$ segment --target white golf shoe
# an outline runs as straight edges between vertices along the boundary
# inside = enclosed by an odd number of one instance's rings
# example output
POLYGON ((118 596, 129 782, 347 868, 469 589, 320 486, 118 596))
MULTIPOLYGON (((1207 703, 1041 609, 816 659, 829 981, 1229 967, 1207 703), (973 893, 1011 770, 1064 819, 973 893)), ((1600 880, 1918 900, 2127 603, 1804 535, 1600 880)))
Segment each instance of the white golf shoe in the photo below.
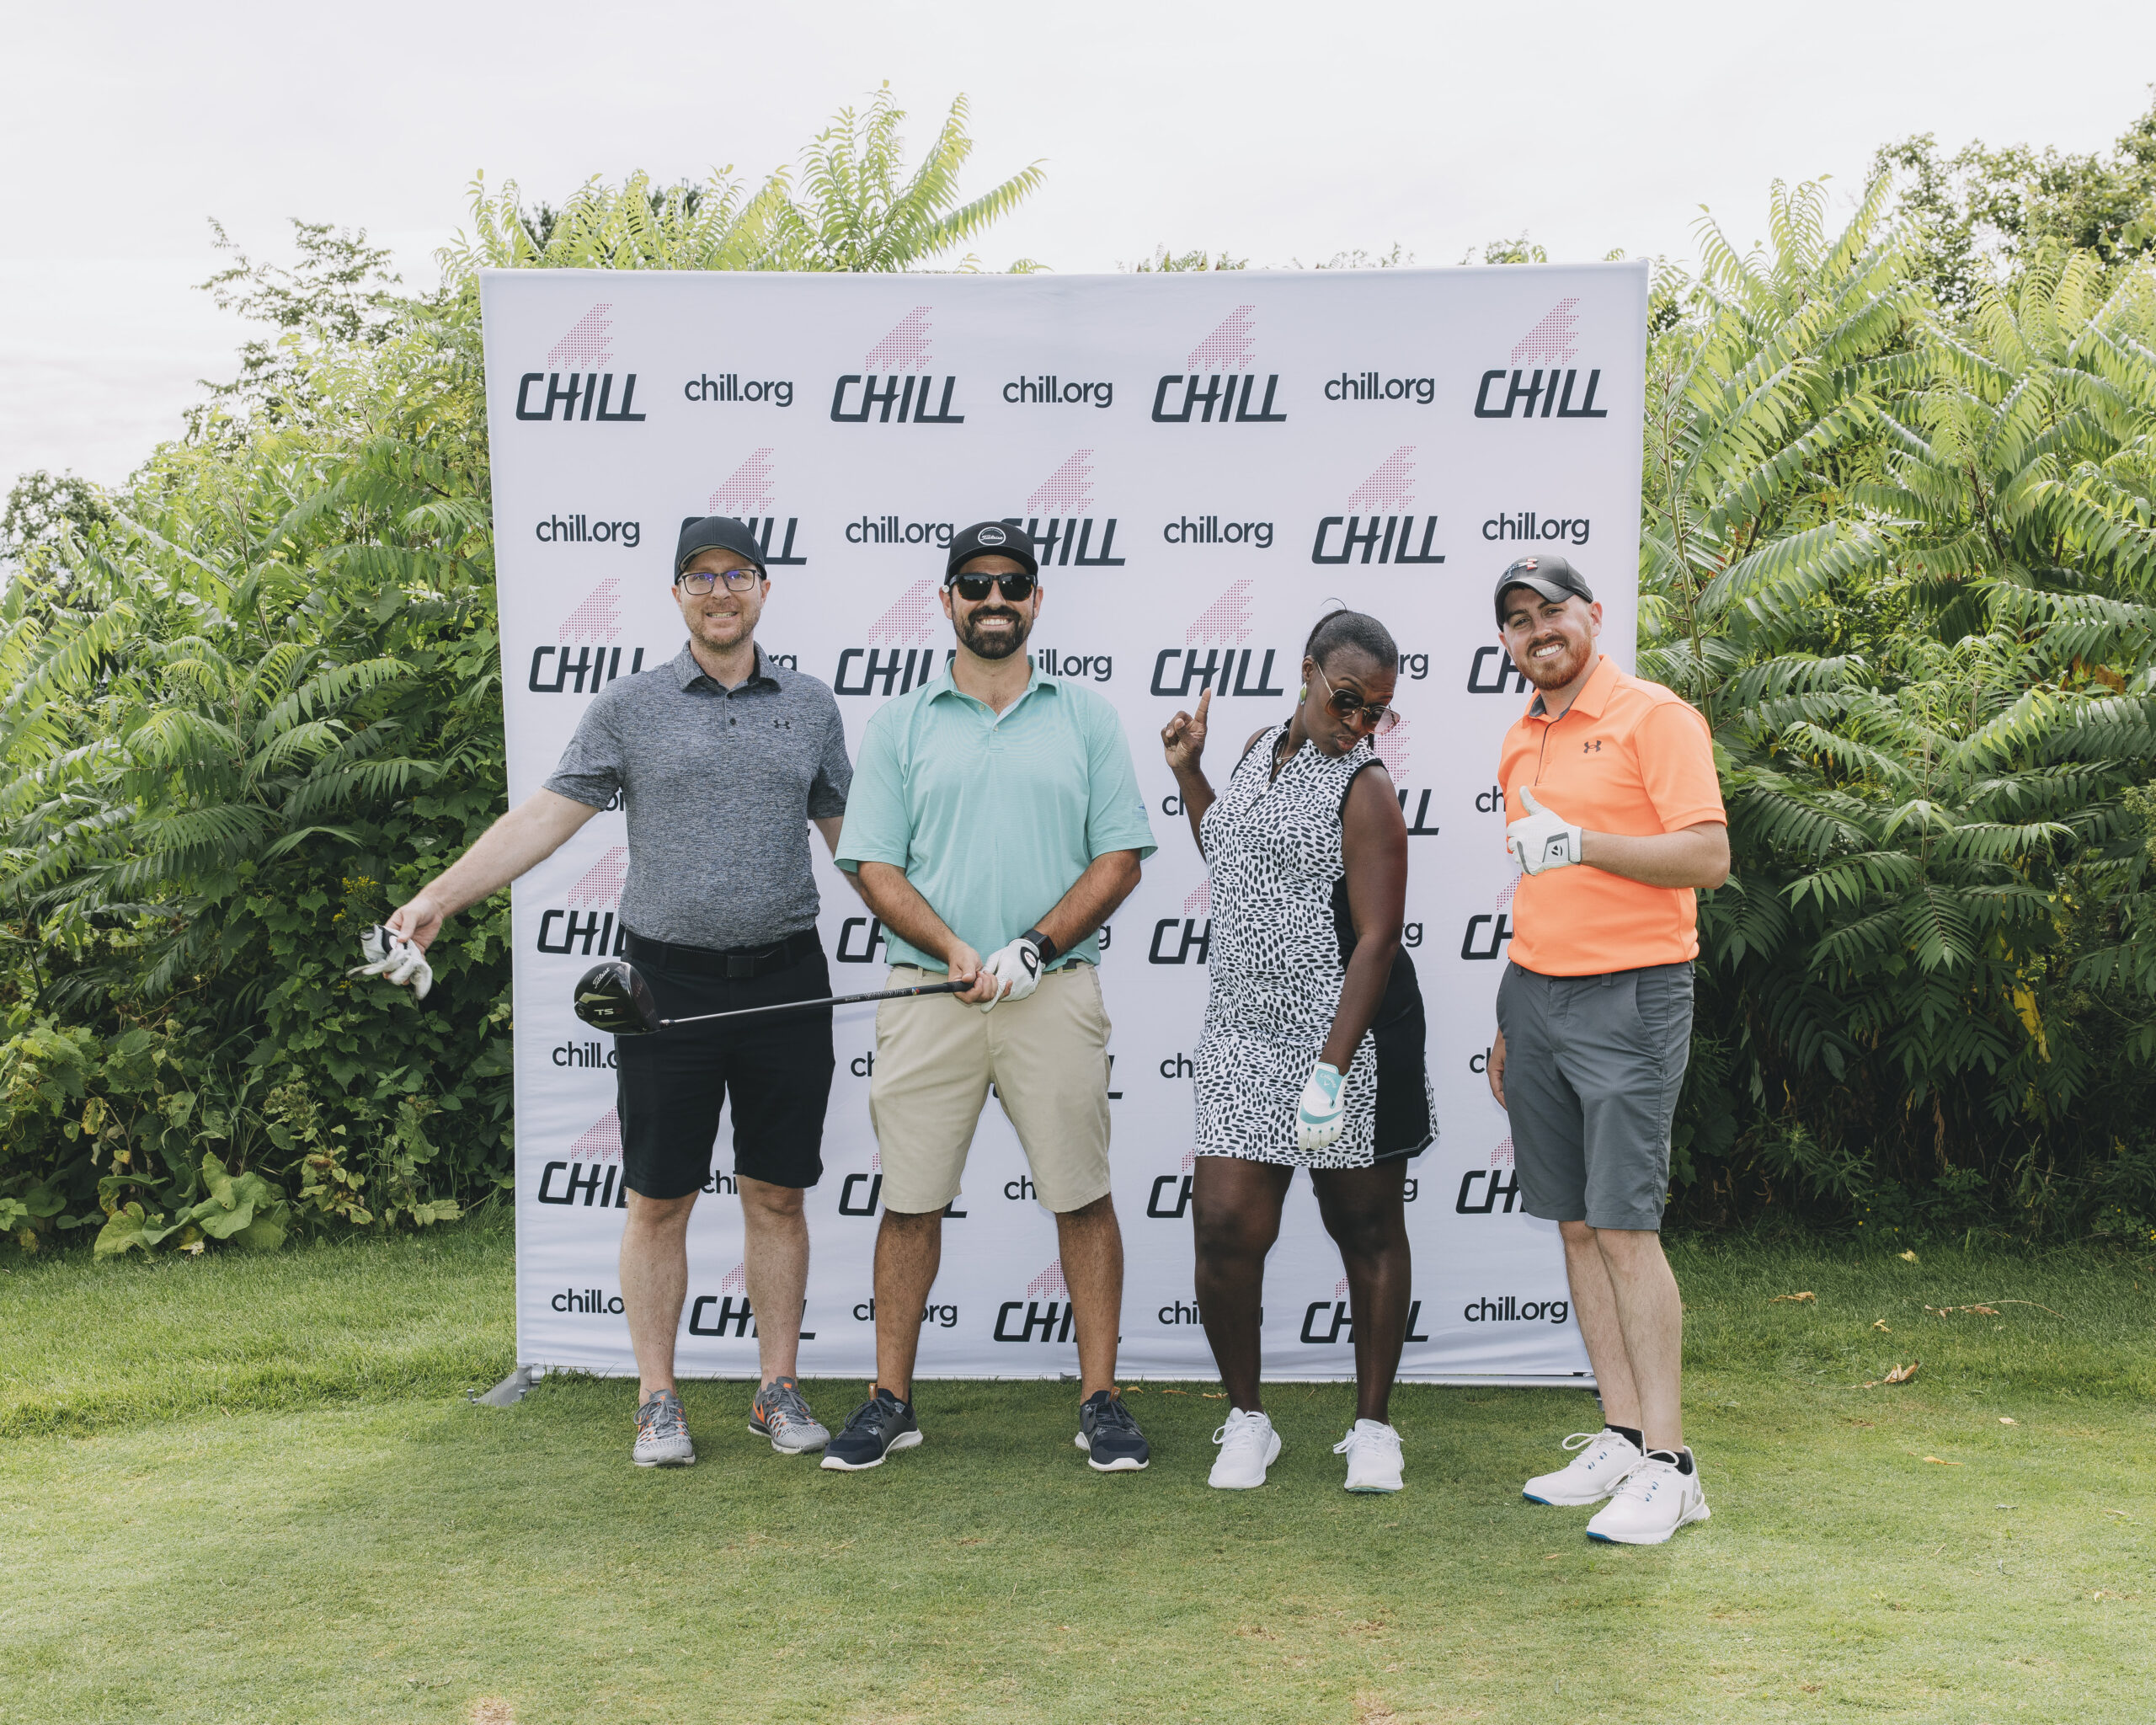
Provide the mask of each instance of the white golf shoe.
POLYGON ((1596 1503, 1610 1496, 1623 1480, 1643 1459, 1642 1451, 1623 1435, 1606 1428, 1598 1434, 1576 1433, 1565 1439, 1562 1448, 1578 1452, 1563 1469, 1530 1478, 1523 1487, 1523 1496, 1531 1501, 1556 1506, 1577 1507, 1596 1503))
POLYGON ((1668 1541, 1679 1527, 1710 1517, 1695 1464, 1692 1473, 1684 1474, 1665 1451, 1648 1454, 1620 1482, 1609 1503, 1588 1522, 1586 1531, 1590 1539, 1603 1542, 1652 1546, 1668 1541))
POLYGON ((1403 1489, 1401 1442, 1399 1434, 1389 1424, 1366 1419, 1358 1419, 1341 1443, 1334 1446, 1333 1453, 1348 1455, 1345 1490, 1357 1493, 1380 1493, 1398 1492, 1403 1489))
POLYGON ((1264 1484, 1268 1467, 1280 1455, 1283 1442, 1266 1414, 1231 1409, 1225 1423, 1215 1431, 1213 1440, 1221 1450, 1209 1475, 1209 1486, 1224 1489, 1251 1489, 1264 1484))

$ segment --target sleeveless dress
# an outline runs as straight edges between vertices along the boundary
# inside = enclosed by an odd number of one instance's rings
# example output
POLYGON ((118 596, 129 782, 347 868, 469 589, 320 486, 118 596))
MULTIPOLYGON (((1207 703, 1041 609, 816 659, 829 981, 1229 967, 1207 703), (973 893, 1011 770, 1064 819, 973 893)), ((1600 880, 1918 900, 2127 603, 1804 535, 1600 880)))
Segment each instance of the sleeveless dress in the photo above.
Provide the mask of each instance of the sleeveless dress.
POLYGON ((1380 1010, 1346 1072, 1344 1130, 1328 1150, 1306 1154, 1297 1146, 1298 1098, 1329 1033, 1355 936, 1348 913, 1342 851, 1342 813, 1354 777, 1377 760, 1368 738, 1340 758, 1326 757, 1307 741, 1268 783, 1273 753, 1288 726, 1285 721, 1251 745, 1200 824, 1211 879, 1209 993, 1202 1040, 1194 1055, 1198 1153, 1321 1169, 1354 1168, 1419 1152, 1436 1138, 1434 1106, 1425 1066, 1426 1021, 1411 959, 1400 949, 1380 1010))

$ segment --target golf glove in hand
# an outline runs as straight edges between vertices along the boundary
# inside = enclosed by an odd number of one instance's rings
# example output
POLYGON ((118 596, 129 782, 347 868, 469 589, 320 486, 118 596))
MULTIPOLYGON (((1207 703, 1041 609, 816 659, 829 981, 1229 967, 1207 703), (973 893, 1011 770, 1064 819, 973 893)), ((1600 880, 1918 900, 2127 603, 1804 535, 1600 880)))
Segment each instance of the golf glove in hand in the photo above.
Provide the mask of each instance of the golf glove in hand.
POLYGON ((1344 1127, 1343 1074, 1327 1062, 1316 1063, 1302 1092, 1298 1109, 1298 1146, 1305 1153, 1329 1149, 1341 1135, 1344 1127))
POLYGON ((1520 794, 1529 814, 1507 825, 1507 842, 1524 873, 1532 875, 1582 862, 1582 829, 1540 805, 1531 789, 1523 785, 1520 794))
POLYGON ((392 933, 379 924, 368 929, 361 937, 362 953, 371 962, 346 972, 349 978, 378 975, 395 985, 412 987, 415 1001, 424 1001, 432 987, 433 975, 423 950, 413 943, 392 933))
MULTIPOLYGON (((1042 968, 1041 949, 1030 940, 1021 936, 991 954, 984 961, 984 970, 1007 986, 1007 998, 1014 1001, 1026 998, 1036 990, 1042 968)), ((997 996, 981 1004, 982 1012, 990 1012, 1001 998, 1006 997, 1006 991, 1000 988, 997 996)))

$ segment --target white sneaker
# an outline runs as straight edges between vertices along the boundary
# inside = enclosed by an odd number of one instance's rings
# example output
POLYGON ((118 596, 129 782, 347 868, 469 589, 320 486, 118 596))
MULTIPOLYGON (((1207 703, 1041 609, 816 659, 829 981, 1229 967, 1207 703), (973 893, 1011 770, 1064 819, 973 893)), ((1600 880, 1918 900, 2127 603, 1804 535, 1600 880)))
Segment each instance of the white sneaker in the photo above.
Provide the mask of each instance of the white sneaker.
POLYGON ((1267 1469, 1281 1453, 1282 1441, 1264 1413, 1230 1410, 1225 1423, 1214 1432, 1213 1440, 1222 1450, 1209 1475, 1209 1485, 1221 1489, 1251 1489, 1264 1484, 1267 1469))
POLYGON ((1590 1540, 1633 1546, 1665 1543, 1680 1526, 1710 1517, 1696 1467, 1691 1474, 1681 1473, 1676 1463, 1661 1452, 1647 1455, 1622 1480, 1609 1504, 1588 1522, 1586 1531, 1590 1540))
POLYGON ((1609 1497, 1643 1459, 1642 1451, 1619 1433, 1605 1429, 1597 1434, 1576 1433, 1565 1439, 1562 1448, 1579 1451, 1563 1469, 1530 1478, 1523 1487, 1523 1496, 1531 1501, 1557 1506, 1575 1507, 1595 1503, 1609 1497))
POLYGON ((1401 1444, 1398 1432, 1388 1424, 1366 1419, 1358 1419, 1341 1443, 1334 1446, 1333 1454, 1344 1454, 1348 1457, 1345 1489, 1353 1493, 1393 1493, 1403 1489, 1401 1444))

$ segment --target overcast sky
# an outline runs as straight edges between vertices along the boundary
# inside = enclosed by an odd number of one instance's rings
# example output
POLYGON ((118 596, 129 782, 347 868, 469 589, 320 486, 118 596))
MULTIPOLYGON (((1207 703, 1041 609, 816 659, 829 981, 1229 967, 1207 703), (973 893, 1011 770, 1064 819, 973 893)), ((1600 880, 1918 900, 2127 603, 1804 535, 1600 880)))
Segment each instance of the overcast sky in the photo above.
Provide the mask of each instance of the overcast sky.
POLYGON ((1806 8, 1336 0, 1330 5, 1103 0, 1085 6, 819 0, 814 6, 380 0, 358 11, 208 0, 193 5, 76 3, 8 8, 0 33, 8 95, 0 106, 0 484, 36 466, 117 482, 179 425, 198 378, 229 377, 243 328, 191 287, 214 268, 205 222, 215 215, 248 247, 281 254, 289 216, 363 227, 395 250, 409 283, 432 283, 431 252, 465 222, 471 176, 515 177, 531 200, 642 166, 665 182, 729 164, 756 177, 791 158, 831 113, 889 80, 924 143, 957 93, 972 100, 975 190, 1039 158, 1046 187, 979 248, 990 268, 1029 254, 1063 271, 1108 270, 1167 245, 1226 248, 1262 266, 1401 243, 1422 264, 1455 264, 1470 247, 1525 231, 1557 260, 1693 252, 1692 225, 1706 204, 1742 244, 1761 232, 1769 182, 1830 174, 1846 200, 1878 143, 1913 133, 2100 149, 2147 105, 2156 72, 2156 5, 2056 0, 2036 13, 2022 3, 1818 0, 1806 8))

